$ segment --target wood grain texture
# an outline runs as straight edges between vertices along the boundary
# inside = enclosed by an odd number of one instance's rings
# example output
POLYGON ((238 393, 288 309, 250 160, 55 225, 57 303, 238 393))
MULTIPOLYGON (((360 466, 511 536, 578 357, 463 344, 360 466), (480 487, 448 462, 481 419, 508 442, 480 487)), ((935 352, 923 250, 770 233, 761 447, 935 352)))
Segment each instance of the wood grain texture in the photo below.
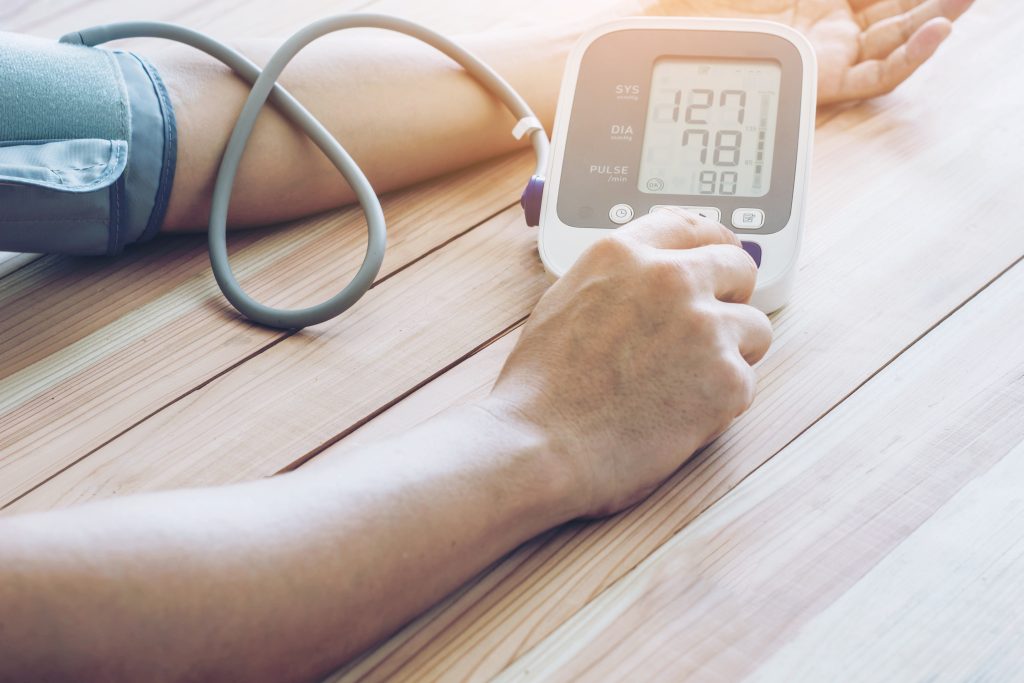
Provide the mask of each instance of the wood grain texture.
POLYGON ((6 252, 0 252, 0 279, 25 265, 39 258, 38 254, 26 254, 6 252))
POLYGON ((1008 680, 1020 675, 1024 642, 1019 626, 1024 605, 1024 544, 1019 516, 1024 507, 1024 347, 1018 338, 1024 267, 1019 265, 969 303, 730 493, 511 668, 498 680, 738 680, 752 673, 757 681, 884 680, 1008 680))
MULTIPOLYGON (((974 479, 837 600, 807 623, 749 678, 753 681, 818 681, 827 679, 909 681, 1016 680, 1024 669, 1024 543, 1020 527, 1024 512, 1024 443, 1005 456, 992 469, 974 479)), ((974 457, 972 448, 964 456, 974 457)))

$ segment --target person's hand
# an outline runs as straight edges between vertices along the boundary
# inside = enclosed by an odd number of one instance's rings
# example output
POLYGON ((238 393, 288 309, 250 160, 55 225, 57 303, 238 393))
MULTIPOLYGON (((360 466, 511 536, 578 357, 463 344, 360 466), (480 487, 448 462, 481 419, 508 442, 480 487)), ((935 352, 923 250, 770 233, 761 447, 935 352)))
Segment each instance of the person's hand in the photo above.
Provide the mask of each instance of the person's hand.
POLYGON ((680 210, 665 210, 646 216, 596 243, 539 301, 489 398, 540 430, 574 483, 572 490, 581 497, 576 509, 581 516, 599 516, 619 510, 649 494, 696 450, 724 430, 753 400, 756 379, 751 366, 765 355, 773 332, 766 316, 747 304, 756 282, 756 266, 731 232, 721 225, 680 210))
POLYGON ((951 32, 952 22, 970 7, 974 0, 650 0, 644 6, 650 14, 733 17, 740 16, 773 20, 791 25, 807 36, 814 47, 819 63, 818 103, 823 105, 866 99, 888 93, 905 80, 934 53, 938 46, 951 32))

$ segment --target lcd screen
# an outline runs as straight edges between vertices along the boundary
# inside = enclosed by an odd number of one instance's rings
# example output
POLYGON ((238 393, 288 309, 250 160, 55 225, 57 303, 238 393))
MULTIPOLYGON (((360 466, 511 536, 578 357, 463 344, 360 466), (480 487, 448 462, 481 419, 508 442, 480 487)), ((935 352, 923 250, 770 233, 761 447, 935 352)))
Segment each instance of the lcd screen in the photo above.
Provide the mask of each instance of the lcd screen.
POLYGON ((638 187, 644 193, 698 196, 764 197, 770 189, 781 81, 781 67, 777 61, 764 60, 661 58, 654 65, 644 135, 638 187))

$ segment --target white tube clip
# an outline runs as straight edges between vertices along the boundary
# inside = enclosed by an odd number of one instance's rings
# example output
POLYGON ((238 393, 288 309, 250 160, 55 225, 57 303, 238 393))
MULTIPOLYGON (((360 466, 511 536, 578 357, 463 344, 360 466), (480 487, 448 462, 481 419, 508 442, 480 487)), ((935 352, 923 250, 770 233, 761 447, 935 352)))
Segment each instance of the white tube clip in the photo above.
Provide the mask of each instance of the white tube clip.
POLYGON ((544 129, 540 121, 535 117, 524 117, 518 121, 512 132, 516 140, 520 140, 525 136, 531 134, 536 131, 543 131, 544 129))

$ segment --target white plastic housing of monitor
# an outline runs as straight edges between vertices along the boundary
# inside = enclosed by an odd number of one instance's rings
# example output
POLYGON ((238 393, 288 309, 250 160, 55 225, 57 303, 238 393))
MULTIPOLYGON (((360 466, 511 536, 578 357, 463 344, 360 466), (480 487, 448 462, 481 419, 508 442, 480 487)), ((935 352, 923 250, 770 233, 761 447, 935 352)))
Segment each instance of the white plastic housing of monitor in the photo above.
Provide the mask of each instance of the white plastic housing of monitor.
POLYGON ((609 229, 575 227, 564 224, 557 214, 557 201, 569 126, 580 68, 587 50, 596 39, 616 31, 646 29, 662 30, 669 29, 709 31, 766 33, 780 37, 791 43, 799 52, 803 66, 801 93, 798 153, 790 219, 783 229, 772 234, 758 235, 737 231, 743 241, 756 243, 762 250, 762 260, 751 304, 769 314, 787 303, 792 289, 802 237, 809 179, 816 108, 817 64, 813 48, 804 36, 791 27, 773 22, 757 20, 653 17, 622 19, 595 28, 582 37, 568 58, 556 115, 552 139, 552 151, 541 208, 538 244, 540 257, 548 273, 555 278, 561 277, 590 245, 610 233, 609 229))

